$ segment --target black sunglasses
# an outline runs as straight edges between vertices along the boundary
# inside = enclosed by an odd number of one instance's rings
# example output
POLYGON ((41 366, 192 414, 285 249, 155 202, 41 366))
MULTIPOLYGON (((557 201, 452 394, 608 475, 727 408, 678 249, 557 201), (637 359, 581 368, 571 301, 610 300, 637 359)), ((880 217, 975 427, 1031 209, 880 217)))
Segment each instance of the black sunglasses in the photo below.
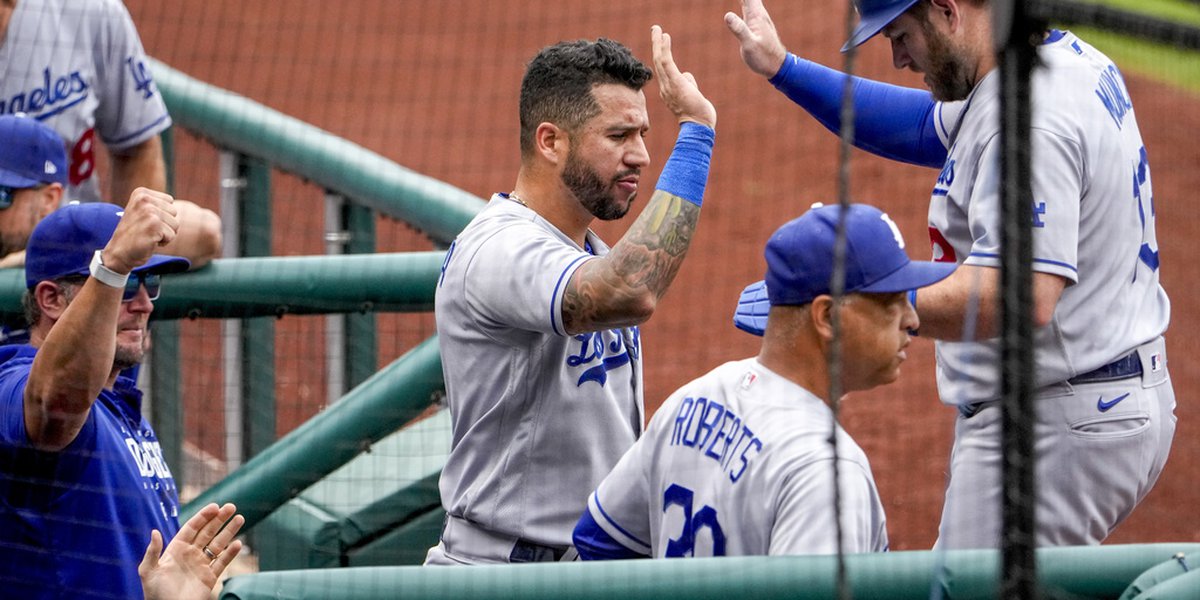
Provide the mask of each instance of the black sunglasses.
POLYGON ((134 299, 137 295, 140 287, 145 286, 150 301, 158 300, 160 294, 162 281, 161 275, 157 273, 131 273, 126 283, 123 293, 122 302, 128 302, 134 299))
MULTIPOLYGON (((136 298, 140 288, 144 286, 151 301, 157 300, 161 294, 162 278, 160 273, 130 273, 123 290, 122 302, 128 302, 136 298)), ((60 285, 71 285, 76 286, 81 285, 87 280, 88 276, 84 275, 69 275, 54 282, 60 285)))

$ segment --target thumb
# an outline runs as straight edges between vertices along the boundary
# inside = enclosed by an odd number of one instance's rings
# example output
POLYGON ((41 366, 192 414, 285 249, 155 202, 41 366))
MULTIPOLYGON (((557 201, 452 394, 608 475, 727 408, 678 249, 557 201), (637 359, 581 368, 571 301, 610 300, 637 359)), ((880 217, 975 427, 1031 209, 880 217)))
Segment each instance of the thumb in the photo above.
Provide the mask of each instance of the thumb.
POLYGON ((744 43, 748 41, 750 34, 749 28, 743 19, 733 12, 727 12, 724 17, 724 21, 727 27, 730 31, 739 41, 744 43))
POLYGON ((151 539, 138 569, 140 575, 144 577, 149 572, 157 568, 162 549, 163 543, 161 533, 156 529, 151 531, 151 539))

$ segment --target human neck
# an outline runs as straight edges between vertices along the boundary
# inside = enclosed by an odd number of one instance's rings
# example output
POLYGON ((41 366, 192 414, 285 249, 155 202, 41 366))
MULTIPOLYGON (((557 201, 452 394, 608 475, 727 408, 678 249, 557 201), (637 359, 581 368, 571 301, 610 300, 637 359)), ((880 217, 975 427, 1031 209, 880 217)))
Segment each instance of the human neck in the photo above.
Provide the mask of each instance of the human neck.
POLYGON ((589 226, 595 218, 582 207, 578 200, 555 177, 553 183, 550 177, 534 175, 522 168, 513 191, 522 204, 535 212, 578 244, 581 248, 585 247, 586 235, 589 226))

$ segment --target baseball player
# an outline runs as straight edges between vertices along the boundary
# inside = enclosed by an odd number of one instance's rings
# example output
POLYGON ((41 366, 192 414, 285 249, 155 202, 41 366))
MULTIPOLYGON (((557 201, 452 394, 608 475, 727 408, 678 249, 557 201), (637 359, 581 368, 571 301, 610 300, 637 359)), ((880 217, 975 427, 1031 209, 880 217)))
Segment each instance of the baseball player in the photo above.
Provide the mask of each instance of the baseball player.
MULTIPOLYGON (((1097 544, 1106 537, 1152 488, 1166 461, 1175 428, 1174 394, 1167 370, 1163 335, 1169 320, 1169 301, 1160 283, 1150 169, 1128 91, 1116 65, 1071 32, 1051 30, 1044 33, 1032 82, 1033 223, 1037 481, 1037 542, 1041 545, 1097 544)), ((991 42, 992 9, 986 0, 862 0, 860 22, 844 49, 861 44, 880 32, 891 41, 895 66, 923 73, 929 93, 859 79, 855 81, 856 145, 893 158, 941 168, 930 199, 929 226, 934 260, 960 263, 957 273, 913 298, 923 324, 920 335, 935 338, 941 400, 960 410, 938 543, 947 548, 995 547, 999 543, 1001 483, 998 321, 1000 154, 998 78, 991 42)), ((840 102, 844 75, 787 53, 760 0, 744 0, 742 17, 730 12, 725 18, 749 66, 836 131, 840 121, 827 110, 840 102)))
POLYGON ((642 87, 652 74, 625 46, 610 40, 562 42, 543 49, 529 64, 522 82, 520 104, 522 163, 513 193, 495 195, 448 249, 435 297, 435 313, 453 432, 452 448, 440 480, 441 501, 448 515, 439 544, 430 550, 425 563, 439 565, 570 560, 571 532, 589 493, 640 435, 643 421, 642 358, 638 324, 648 319, 682 262, 699 217, 715 133, 716 112, 689 74, 679 72, 672 57, 670 38, 656 26, 652 29, 653 61, 662 100, 681 123, 676 145, 642 214, 611 250, 588 228, 593 219, 616 220, 630 209, 640 188, 640 173, 650 163, 644 142, 649 123, 642 87))
POLYGON ((764 336, 759 357, 726 363, 675 392, 653 417, 644 437, 631 448, 591 496, 574 532, 575 545, 582 559, 741 555, 826 554, 839 552, 834 487, 840 492, 842 552, 856 553, 888 550, 884 511, 865 454, 844 430, 836 427, 836 449, 828 443, 834 424, 829 404, 829 347, 834 335, 831 319, 834 310, 840 311, 844 344, 841 386, 846 392, 869 389, 897 379, 911 330, 920 325, 906 292, 942 280, 954 270, 954 264, 909 261, 899 230, 885 213, 869 205, 853 204, 846 211, 845 298, 835 302, 830 290, 839 206, 817 206, 778 229, 766 244, 767 279, 747 288, 739 304, 739 312, 751 311, 760 324, 753 332, 764 336))
MULTIPOLYGON (((0 0, 0 114, 25 114, 53 127, 65 141, 68 159, 67 183, 63 201, 107 201, 123 204, 136 187, 166 190, 166 174, 159 134, 173 123, 150 74, 142 44, 126 7, 118 0, 0 0), (101 193, 96 169, 97 153, 101 144, 111 153, 110 194, 101 193)), ((188 258, 195 269, 221 253, 220 221, 216 214, 189 201, 175 202, 183 226, 174 244, 164 250, 188 258)), ((20 266, 23 256, 13 264, 10 259, 5 266, 20 266)))

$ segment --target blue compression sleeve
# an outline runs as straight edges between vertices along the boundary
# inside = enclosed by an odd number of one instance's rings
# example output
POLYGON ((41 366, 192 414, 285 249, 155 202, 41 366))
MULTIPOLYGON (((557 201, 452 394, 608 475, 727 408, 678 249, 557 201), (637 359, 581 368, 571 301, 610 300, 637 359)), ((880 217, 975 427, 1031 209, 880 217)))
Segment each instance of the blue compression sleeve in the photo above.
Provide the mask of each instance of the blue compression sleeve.
POLYGON ((647 558, 647 556, 636 552, 622 545, 602 529, 592 516, 590 510, 585 509, 573 532, 573 542, 581 560, 605 560, 647 558))
MULTIPOLYGON (((934 118, 935 103, 930 92, 854 77, 855 146, 885 158, 922 166, 941 168, 947 156, 947 149, 937 135, 934 118)), ((802 107, 834 134, 840 133, 840 113, 845 74, 789 53, 778 73, 769 82, 802 107)))
POLYGON ((683 122, 673 151, 668 159, 658 180, 656 188, 684 199, 698 206, 702 204, 716 132, 712 128, 692 122, 683 122))

